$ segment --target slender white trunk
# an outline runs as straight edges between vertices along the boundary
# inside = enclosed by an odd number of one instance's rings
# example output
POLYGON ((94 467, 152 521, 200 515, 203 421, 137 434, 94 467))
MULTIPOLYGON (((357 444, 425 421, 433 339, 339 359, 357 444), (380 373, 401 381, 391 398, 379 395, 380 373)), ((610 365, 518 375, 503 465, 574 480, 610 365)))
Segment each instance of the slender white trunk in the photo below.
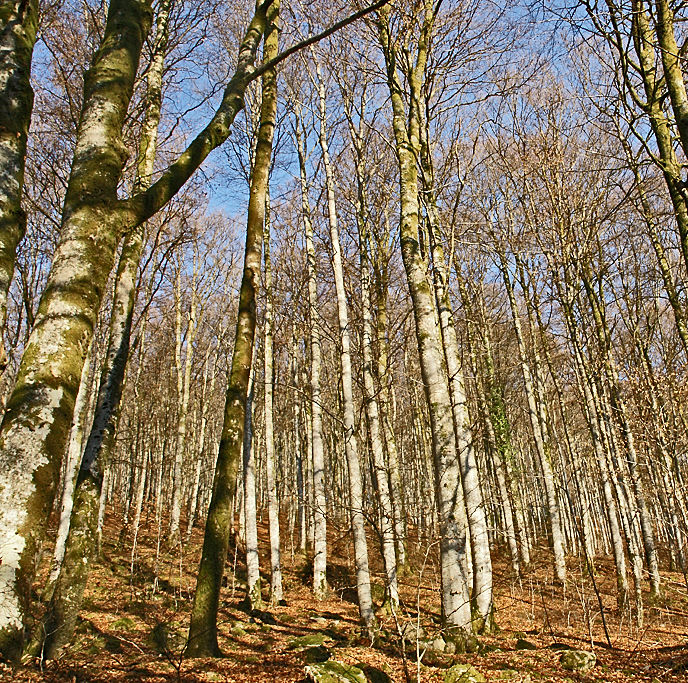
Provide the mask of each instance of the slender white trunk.
POLYGON ((326 574, 327 562, 327 525, 326 518, 325 471, 322 426, 321 389, 320 383, 321 367, 321 343, 317 295, 317 279, 316 258, 309 201, 305 161, 305 148, 300 128, 301 122, 297 114, 295 129, 299 159, 303 223, 307 262, 308 278, 308 291, 310 366, 311 412, 310 426, 307 432, 310 436, 310 459, 312 483, 313 537, 314 556, 313 569, 313 589, 317 598, 324 598, 328 591, 326 574))
POLYGON ((255 355, 254 353, 250 371, 246 408, 243 449, 244 469, 244 493, 243 500, 245 527, 247 579, 247 595, 251 609, 261 609, 262 601, 258 547, 256 504, 256 476, 253 425, 255 374, 255 355))
POLYGON ((561 518, 555 487, 554 476, 549 458, 550 454, 545 442, 541 420, 541 410, 538 406, 538 401, 533 377, 527 357, 525 342, 521 325, 520 317, 504 253, 500 253, 501 271, 508 298, 518 345, 520 362, 523 375, 529 411, 529 415, 538 459, 542 473, 546 496, 548 516, 554 556, 554 571, 556 580, 563 583, 566 578, 566 568, 561 518))
POLYGON ((342 398, 343 405, 345 450, 349 473, 349 486, 355 562, 357 579, 357 589, 360 615, 366 626, 373 627, 374 615, 370 583, 361 473, 355 429, 355 411, 350 349, 350 332, 340 243, 336 210, 334 180, 327 139, 326 106, 325 88, 318 68, 318 86, 320 109, 320 133, 319 138, 325 171, 329 227, 333 253, 332 261, 334 277, 341 348, 340 353, 342 398))
POLYGON ((75 404, 74 419, 70 436, 64 475, 64 485, 61 498, 60 515, 56 540, 46 594, 49 598, 51 588, 58 577, 64 556, 67 538, 69 531, 73 500, 74 488, 82 453, 84 428, 88 409, 90 386, 88 380, 93 350, 92 342, 85 360, 75 404))
POLYGON ((356 175, 358 190, 356 211, 359 236, 359 257, 363 323, 361 344, 363 353, 363 370, 365 405, 380 511, 380 531, 383 559, 385 568, 389 598, 393 606, 398 605, 399 600, 394 532, 394 515, 389 487, 389 473, 385 462, 383 438, 373 371, 373 330, 370 277, 368 219, 364 181, 364 143, 360 128, 356 128, 350 115, 348 115, 349 126, 356 155, 356 175))
POLYGON ((281 569, 279 503, 277 493, 273 423, 273 320, 272 297, 272 276, 270 254, 270 201, 268 193, 266 200, 266 211, 264 227, 264 282, 266 297, 264 340, 264 409, 266 468, 267 476, 269 527, 271 558, 271 599, 274 604, 283 600, 282 573, 281 569))
POLYGON ((175 364, 177 376, 178 404, 178 423, 173 476, 173 488, 171 506, 171 516, 169 532, 170 543, 180 542, 179 529, 181 510, 184 455, 186 451, 186 440, 188 409, 190 394, 190 382, 194 348, 193 344, 197 328, 197 311, 198 295, 196 291, 196 285, 198 269, 197 257, 195 253, 191 288, 191 300, 187 323, 186 342, 186 351, 183 368, 181 358, 182 349, 181 274, 181 264, 177 274, 176 287, 176 333, 175 364))

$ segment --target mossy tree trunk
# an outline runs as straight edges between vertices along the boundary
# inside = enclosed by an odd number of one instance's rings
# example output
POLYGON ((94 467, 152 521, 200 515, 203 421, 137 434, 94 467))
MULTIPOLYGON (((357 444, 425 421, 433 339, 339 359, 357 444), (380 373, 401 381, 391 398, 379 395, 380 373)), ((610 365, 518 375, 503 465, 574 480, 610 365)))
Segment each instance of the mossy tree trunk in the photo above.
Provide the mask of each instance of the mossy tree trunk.
MULTIPOLYGON (((466 560, 468 538, 459 459, 455 439, 453 413, 438 317, 433 289, 428 279, 426 258, 423 252, 420 237, 417 158, 420 151, 417 113, 411 108, 406 115, 403 91, 397 71, 397 55, 394 41, 390 33, 389 10, 386 6, 378 14, 379 38, 386 64, 387 80, 393 113, 393 126, 400 178, 400 232, 402 256, 413 307, 421 370, 430 418, 435 477, 436 501, 439 515, 443 617, 448 626, 470 631, 471 617, 466 560)), ((425 71, 434 17, 433 2, 424 2, 421 32, 411 76, 418 86, 425 71)))
POLYGON ((126 155, 121 133, 135 79, 141 47, 151 23, 150 3, 137 0, 112 0, 103 39, 84 81, 84 98, 73 163, 64 204, 60 239, 34 326, 22 359, 14 391, 9 399, 0 434, 0 520, 3 574, 0 578, 0 651, 7 654, 12 642, 21 643, 22 622, 27 611, 30 586, 54 493, 63 451, 69 432, 81 373, 120 233, 121 217, 117 210, 117 187, 126 155))
MULTIPOLYGON (((241 459, 250 369, 252 364, 256 325, 256 294, 259 286, 266 201, 277 106, 277 82, 275 70, 269 70, 263 75, 261 114, 250 186, 244 266, 239 298, 239 308, 230 375, 226 396, 222 433, 213 486, 213 491, 207 518, 202 553, 192 611, 187 652, 191 656, 216 656, 220 653, 217 638, 217 613, 232 520, 231 500, 241 459)), ((265 62, 277 54, 279 0, 274 0, 268 10, 263 55, 265 62)))
POLYGON ((26 225, 26 215, 21 205, 28 134, 33 104, 33 90, 30 84, 32 56, 38 28, 38 0, 5 0, 0 5, 0 371, 4 370, 8 360, 3 340, 7 314, 7 301, 10 284, 13 276, 17 246, 25 233, 26 225))
POLYGON ((25 615, 29 614, 30 585, 35 574, 35 564, 55 492, 60 463, 71 424, 81 371, 121 234, 144 223, 179 191, 211 151, 227 138, 232 123, 243 102, 244 89, 256 73, 253 62, 265 25, 265 12, 271 0, 259 4, 240 45, 237 68, 211 121, 154 184, 125 201, 117 199, 117 189, 126 155, 121 137, 143 42, 151 24, 151 8, 148 0, 112 0, 102 41, 85 76, 83 104, 71 172, 64 203, 60 237, 33 329, 21 360, 15 387, 8 402, 0 433, 0 652, 7 657, 17 657, 22 647, 25 615))
MULTIPOLYGON (((125 236, 116 273, 115 288, 106 357, 102 369, 93 421, 77 477, 72 514, 63 560, 40 632, 35 633, 34 642, 42 644, 42 657, 53 658, 71 641, 92 560, 100 548, 99 532, 102 510, 103 474, 109 466, 111 453, 114 445, 126 367, 129 354, 134 305, 136 297, 136 277, 143 247, 144 233, 143 224, 125 236)), ((171 0, 164 0, 157 13, 155 46, 148 75, 148 87, 146 109, 134 188, 140 189, 149 186, 154 164, 161 105, 162 78, 171 0)))

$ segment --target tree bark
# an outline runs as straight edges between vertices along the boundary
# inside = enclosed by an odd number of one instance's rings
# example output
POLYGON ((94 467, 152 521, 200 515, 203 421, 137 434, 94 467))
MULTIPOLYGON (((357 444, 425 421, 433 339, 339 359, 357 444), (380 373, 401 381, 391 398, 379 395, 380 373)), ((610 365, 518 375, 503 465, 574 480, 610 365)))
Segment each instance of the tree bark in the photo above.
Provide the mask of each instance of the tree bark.
POLYGON ((7 300, 14 269, 17 246, 25 234, 26 226, 26 215, 21 205, 28 135, 33 105, 34 93, 30 83, 32 58, 38 27, 38 0, 11 0, 3 3, 0 9, 0 372, 5 369, 8 359, 4 344, 4 334, 7 315, 7 300))
POLYGON ((325 469, 323 443, 321 392, 321 339, 317 295, 317 265, 309 200, 305 161, 305 148, 300 127, 301 123, 297 112, 295 131, 299 161, 302 208, 307 265, 309 329, 311 410, 309 435, 310 435, 310 475, 312 506, 311 504, 313 522, 312 527, 314 555, 313 568, 313 588, 316 598, 325 599, 328 590, 326 574, 327 564, 327 506, 325 490, 325 469))
POLYGON ((372 629, 375 621, 370 584, 370 576, 365 525, 363 491, 356 433, 350 346, 350 332, 335 198, 334 179, 329 153, 327 137, 325 88, 318 69, 318 84, 320 127, 319 138, 326 178, 327 210, 333 254, 332 261, 335 285, 340 342, 340 358, 345 450, 349 474, 349 482, 351 513, 359 608, 361 618, 368 629, 372 629))
POLYGON ((264 341, 264 408, 266 471, 268 494, 268 506, 271 561, 271 601, 278 605, 283 599, 283 592, 281 564, 279 502, 277 493, 273 417, 273 329, 272 274, 270 254, 270 203, 268 194, 266 201, 266 217, 264 227, 264 261, 265 265, 264 282, 266 299, 264 341))
MULTIPOLYGON (((459 460, 455 439, 452 407, 434 295, 427 277, 427 266, 419 239, 419 210, 416 159, 418 151, 418 122, 415 114, 410 110, 407 123, 402 90, 397 72, 396 55, 389 28, 389 11, 387 7, 380 10, 378 17, 379 40, 384 55, 393 114, 393 126, 400 177, 400 232, 402 256, 413 306, 421 370, 430 418, 434 464, 437 511, 439 515, 443 617, 448 626, 465 631, 471 628, 471 612, 465 561, 467 548, 466 519, 459 460)), ((413 77, 419 80, 424 72, 433 18, 433 3, 425 3, 425 15, 413 77)))
MULTIPOLYGON (((277 104, 277 84, 275 70, 270 70, 263 75, 261 117, 252 172, 247 223, 244 268, 239 297, 239 307, 231 369, 225 404, 223 427, 213 486, 213 492, 207 518, 202 553, 192 611, 187 652, 188 656, 216 656, 220 654, 217 638, 217 612, 232 519, 231 498, 241 458, 250 369, 252 363, 256 324, 256 294, 259 284, 266 199, 277 104)), ((274 0, 269 7, 263 54, 265 62, 277 54, 279 0, 274 0)))

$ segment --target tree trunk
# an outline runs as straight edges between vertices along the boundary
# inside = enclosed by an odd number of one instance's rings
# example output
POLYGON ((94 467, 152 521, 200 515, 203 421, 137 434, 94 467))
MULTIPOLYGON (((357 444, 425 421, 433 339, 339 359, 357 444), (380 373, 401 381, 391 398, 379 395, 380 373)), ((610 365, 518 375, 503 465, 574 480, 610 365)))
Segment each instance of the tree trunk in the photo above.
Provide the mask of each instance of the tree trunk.
POLYGON ((11 0, 4 3, 0 15, 0 372, 5 369, 8 359, 4 344, 4 334, 7 315, 7 300, 14 269, 17 246, 25 234, 26 226, 26 215, 21 205, 28 135, 34 95, 30 80, 32 56, 38 28, 38 0, 11 0))
POLYGON ((327 501, 325 491, 325 468, 323 444, 321 392, 321 341, 317 295, 317 264, 313 236, 313 228, 308 197, 304 143, 300 128, 301 122, 297 113, 295 131, 299 159, 302 207, 308 278, 308 294, 311 408, 309 433, 310 437, 311 488, 313 525, 312 526, 314 555, 313 568, 313 590, 318 599, 324 599, 328 589, 326 576, 327 562, 327 520, 327 501))
POLYGON ((242 450, 243 454, 243 503, 245 526, 246 561, 247 575, 247 602, 251 610, 262 609, 262 593, 259 558, 257 526, 256 495, 256 463, 253 424, 254 412, 255 356, 254 352, 252 359, 247 392, 242 450))
MULTIPOLYGON (((241 458, 250 369, 252 362, 256 323, 256 294, 259 284, 266 198, 276 114, 276 75, 273 69, 263 75, 261 115, 252 173, 247 223, 244 267, 239 298, 239 309, 231 369, 226 398, 222 434, 215 473, 212 497, 207 516, 203 547, 191 617, 187 652, 189 656, 219 656, 217 637, 217 612, 231 525, 231 498, 241 458)), ((274 0, 269 8, 263 55, 266 60, 277 54, 279 0, 274 0)))
POLYGON ((283 591, 281 565, 279 503, 277 492, 273 418, 273 319, 272 296, 272 276, 270 254, 270 205, 268 196, 266 200, 266 215, 264 229, 264 257, 265 267, 264 282, 266 297, 264 341, 264 410, 266 465, 267 476, 269 528, 271 556, 271 600, 275 605, 283 601, 283 591))
MULTIPOLYGON (((467 548, 466 519, 459 460, 455 439, 452 407, 434 295, 426 276, 427 265, 419 239, 419 210, 416 159, 418 148, 418 122, 412 111, 407 124, 403 101, 403 93, 397 73, 396 56, 389 30, 389 8, 380 9, 378 24, 379 37, 386 64, 387 78, 393 113, 393 125, 400 176, 400 233, 402 256, 413 307, 421 370, 430 418, 435 477, 436 499, 440 529, 440 540, 443 617, 448 626, 469 631, 471 624, 471 612, 465 561, 467 548)), ((432 3, 426 3, 423 33, 413 75, 417 87, 424 72, 433 14, 432 3)))
POLYGON ((333 255, 332 261, 337 301, 337 309, 341 347, 340 352, 341 381, 343 405, 345 450, 349 473, 349 485, 351 501, 351 515, 360 617, 369 629, 373 628, 375 621, 371 594, 364 512, 363 492, 357 441, 355 430, 355 411, 350 350, 350 331, 335 199, 334 180, 329 154, 327 136, 325 87, 318 72, 318 84, 320 124, 320 132, 319 139, 325 168, 328 216, 333 255))
POLYGON ((373 331, 370 278, 368 216, 365 191, 363 138, 360 128, 355 127, 350 110, 347 114, 352 141, 356 156, 356 171, 357 191, 356 216, 359 235, 359 258, 363 324, 361 344, 363 356, 363 374, 366 412, 380 512, 380 531, 383 560, 386 574, 388 597, 394 610, 399 602, 394 531, 394 515, 390 494, 388 470, 385 462, 383 438, 373 371, 373 331))
POLYGON ((83 105, 72 168, 64 204, 60 238, 32 332, 23 355, 13 393, 9 399, 0 434, 0 543, 3 572, 0 576, 0 651, 7 657, 16 656, 21 648, 23 619, 29 607, 30 586, 35 574, 35 564, 52 503, 61 459, 69 433, 80 376, 122 227, 117 207, 117 187, 125 158, 121 133, 135 79, 141 47, 151 23, 150 4, 139 0, 113 0, 110 5, 103 40, 91 67, 85 75, 83 105))
POLYGON ((566 569, 561 518, 555 487, 554 476, 549 458, 549 449, 546 445, 541 420, 541 414, 537 404, 538 400, 534 381, 526 353, 525 342, 520 321, 520 317, 504 252, 499 251, 500 269, 507 293, 518 344, 520 360, 528 403, 529 415, 534 437, 535 446, 543 478, 547 502, 548 520, 554 556, 554 572, 556 580, 563 583, 566 578, 566 569))

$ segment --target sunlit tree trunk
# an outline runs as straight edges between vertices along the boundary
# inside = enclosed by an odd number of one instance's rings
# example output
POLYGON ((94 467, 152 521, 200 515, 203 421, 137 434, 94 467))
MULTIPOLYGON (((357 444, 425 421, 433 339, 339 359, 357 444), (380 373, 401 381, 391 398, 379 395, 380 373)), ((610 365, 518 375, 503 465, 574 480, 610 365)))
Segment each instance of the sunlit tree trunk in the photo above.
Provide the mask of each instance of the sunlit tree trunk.
MULTIPOLYGON (((239 309, 231 368, 225 403, 223 427, 213 486, 213 492, 207 516, 202 553, 192 611, 187 652, 188 656, 216 656, 220 653, 217 638, 217 613, 232 520, 232 494, 240 464, 250 369, 252 365, 256 323, 256 295, 259 285, 266 200, 276 114, 277 96, 276 75, 273 69, 263 75, 261 116, 251 177, 243 274, 239 297, 239 309)), ((278 38, 277 22, 279 6, 278 0, 274 0, 269 7, 263 54, 265 61, 277 54, 278 38)))
POLYGON ((4 370, 8 360, 4 345, 4 334, 7 315, 7 298, 14 271, 16 249, 26 230, 26 215, 21 205, 28 134, 33 104, 33 90, 31 86, 31 64, 38 26, 38 0, 6 0, 0 7, 0 371, 4 370))
MULTIPOLYGON (((440 535, 443 618, 449 626, 468 631, 471 626, 471 614, 466 565, 467 527, 459 460, 454 433, 453 414, 440 331, 433 291, 427 277, 427 264, 419 239, 419 211, 416 155, 419 149, 418 119, 411 110, 407 118, 396 64, 397 56, 390 33, 389 10, 385 8, 379 12, 378 28, 380 44, 384 55, 393 115, 393 125, 400 178, 400 230, 402 255, 413 306, 421 370, 430 417, 440 535)), ((412 75, 418 87, 425 69, 433 18, 433 3, 425 3, 422 35, 412 75)))
POLYGON ((328 589, 326 576, 327 562, 327 532, 325 482, 321 393, 321 339, 317 295, 317 264, 313 236, 313 229, 308 194, 305 149, 299 116, 297 114, 295 129, 299 161, 302 211, 306 252, 308 288, 309 338, 310 362, 310 423, 306 435, 310 437, 309 458, 311 476, 306 478, 312 482, 312 500, 312 526, 314 555, 313 566, 313 589, 317 598, 321 599, 325 597, 328 589))
POLYGON ((64 485, 62 493, 58 529, 48 583, 44 592, 44 598, 49 600, 63 561, 73 505, 74 489, 82 454, 84 429, 87 416, 90 388, 89 377, 93 344, 91 344, 82 372, 79 389, 75 403, 74 418, 65 462, 64 485))
POLYGON ((547 501, 548 521, 551 533, 554 558, 554 571, 557 581, 564 582, 566 578, 566 569, 561 517, 550 459, 550 454, 545 442, 534 378, 528 361, 524 337, 521 325, 519 312, 504 252, 499 253, 500 263, 500 269, 507 293, 518 344, 520 360, 528 403, 530 421, 532 427, 537 455, 542 472, 547 501))
POLYGON ((265 265, 264 282, 266 298, 264 341, 264 405, 265 445, 268 497, 269 530, 271 555, 271 601, 276 604, 283 600, 282 572, 281 565, 279 503, 277 492, 273 418, 273 308, 272 275, 270 255, 270 205, 268 196, 266 202, 266 215, 264 227, 264 259, 265 265))
POLYGON ((193 344, 197 329, 197 314, 198 294, 196 290, 196 285, 198 273, 198 254, 194 252, 194 260, 190 294, 191 298, 186 334, 186 351, 183 366, 181 361, 182 351, 182 319, 181 263, 176 278, 176 330, 175 365, 177 381, 178 416, 177 437, 173 475, 173 485, 171 505, 171 515, 169 533, 169 543, 174 544, 180 542, 179 529, 182 500, 184 455, 187 449, 187 425, 192 363, 194 350, 193 344))
POLYGON ((363 358, 363 378, 366 412, 380 512, 380 535, 387 582, 388 597, 395 608, 399 601, 394 531, 394 514, 391 500, 388 471, 385 461, 382 429, 374 380, 373 335, 369 251, 368 211, 366 202, 364 156, 364 142, 360 123, 357 128, 353 121, 352 113, 348 105, 347 116, 352 142, 356 154, 355 163, 357 188, 356 217, 359 235, 359 263, 361 290, 362 322, 362 334, 361 343, 363 358))
POLYGON ((246 562, 247 576, 247 601, 251 610, 262 609, 262 591, 259 560, 256 497, 256 462, 255 443, 253 426, 254 418, 255 360, 255 351, 253 355, 247 391, 242 449, 243 453, 243 503, 245 527, 246 562))
POLYGON ((116 210, 118 183, 126 155, 120 137, 135 79, 141 47, 151 23, 150 5, 144 0, 112 0, 101 45, 85 77, 83 103, 71 173, 64 204, 60 239, 33 329, 23 355, 13 393, 9 399, 0 434, 0 541, 2 568, 0 575, 0 652, 9 657, 17 655, 22 643, 22 624, 28 605, 36 561, 54 495, 60 463, 71 424, 81 373, 120 234, 121 217, 116 210))
POLYGON ((372 628, 375 620, 372 601, 365 523, 363 493, 355 421, 355 411, 350 349, 350 330, 335 198, 334 178, 329 153, 327 133, 325 87, 318 72, 318 85, 320 125, 319 139, 325 170, 328 216, 333 255, 332 261, 337 301, 337 309, 339 326, 341 381, 344 421, 344 435, 346 459, 348 464, 351 514, 359 607, 360 616, 367 627, 372 628))

